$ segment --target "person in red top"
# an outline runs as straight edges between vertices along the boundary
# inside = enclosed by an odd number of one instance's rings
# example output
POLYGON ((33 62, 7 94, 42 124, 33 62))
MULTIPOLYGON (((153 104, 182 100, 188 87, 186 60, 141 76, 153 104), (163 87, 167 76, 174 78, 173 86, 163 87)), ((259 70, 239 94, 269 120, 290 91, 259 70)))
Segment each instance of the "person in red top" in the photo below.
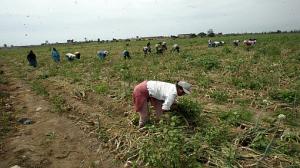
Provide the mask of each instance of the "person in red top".
POLYGON ((162 114, 165 110, 166 111, 170 110, 171 106, 174 102, 176 97, 178 96, 182 96, 186 94, 190 94, 190 92, 191 84, 188 83, 184 81, 178 81, 174 84, 165 82, 157 81, 144 81, 136 86, 135 87, 133 93, 133 97, 134 107, 135 111, 139 113, 140 117, 139 122, 139 126, 140 128, 144 126, 147 121, 149 120, 148 103, 150 100, 152 107, 153 105, 156 111, 156 116, 159 118, 162 114))

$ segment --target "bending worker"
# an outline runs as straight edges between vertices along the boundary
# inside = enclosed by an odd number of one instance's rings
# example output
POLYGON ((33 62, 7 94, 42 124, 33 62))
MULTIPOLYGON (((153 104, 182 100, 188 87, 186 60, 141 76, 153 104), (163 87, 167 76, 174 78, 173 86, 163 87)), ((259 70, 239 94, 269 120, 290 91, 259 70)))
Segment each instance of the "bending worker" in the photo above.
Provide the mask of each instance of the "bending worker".
POLYGON ((190 94, 190 92, 191 84, 188 83, 184 81, 178 81, 174 84, 165 82, 157 81, 143 81, 143 82, 139 84, 134 88, 133 95, 134 107, 136 112, 139 112, 140 117, 139 122, 139 126, 140 128, 144 126, 149 119, 148 104, 149 100, 150 101, 152 106, 155 108, 157 118, 159 118, 163 113, 164 112, 170 110, 171 106, 174 102, 176 97, 178 96, 182 96, 186 94, 190 94))

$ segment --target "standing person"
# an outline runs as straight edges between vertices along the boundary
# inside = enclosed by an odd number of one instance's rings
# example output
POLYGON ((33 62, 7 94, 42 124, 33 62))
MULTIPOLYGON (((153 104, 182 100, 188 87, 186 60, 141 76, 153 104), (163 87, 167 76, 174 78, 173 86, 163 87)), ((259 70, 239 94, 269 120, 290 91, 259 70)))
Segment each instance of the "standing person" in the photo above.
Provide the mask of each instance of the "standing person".
POLYGON ((164 112, 170 110, 171 106, 174 102, 176 97, 178 96, 182 96, 186 94, 190 94, 190 92, 191 84, 188 83, 184 81, 178 81, 174 84, 165 82, 157 81, 143 81, 143 82, 134 87, 133 96, 134 108, 136 112, 139 112, 140 117, 139 122, 139 126, 140 128, 144 126, 147 121, 149 120, 148 103, 150 101, 152 106, 154 106, 156 113, 157 118, 159 118, 163 113, 164 112))
POLYGON ((31 49, 28 55, 27 54, 27 59, 29 63, 30 66, 36 67, 37 65, 36 55, 34 54, 32 50, 31 49))
POLYGON ((52 48, 51 54, 53 59, 56 63, 60 62, 60 55, 58 51, 57 52, 56 48, 52 48))

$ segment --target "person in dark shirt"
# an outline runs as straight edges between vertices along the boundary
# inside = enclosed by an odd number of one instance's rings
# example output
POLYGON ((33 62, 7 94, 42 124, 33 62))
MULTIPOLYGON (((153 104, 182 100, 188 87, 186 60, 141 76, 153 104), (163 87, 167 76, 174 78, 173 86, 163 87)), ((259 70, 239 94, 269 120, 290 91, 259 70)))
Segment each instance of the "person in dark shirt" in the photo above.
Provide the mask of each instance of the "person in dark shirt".
POLYGON ((27 54, 27 59, 29 63, 30 66, 36 67, 37 65, 36 55, 34 54, 32 50, 31 49, 28 55, 27 54))

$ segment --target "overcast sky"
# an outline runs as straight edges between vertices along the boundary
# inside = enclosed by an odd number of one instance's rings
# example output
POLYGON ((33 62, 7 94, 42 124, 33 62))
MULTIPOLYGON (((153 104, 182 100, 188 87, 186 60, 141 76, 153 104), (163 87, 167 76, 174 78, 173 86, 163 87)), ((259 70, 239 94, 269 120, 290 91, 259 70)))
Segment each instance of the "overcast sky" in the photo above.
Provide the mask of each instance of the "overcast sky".
POLYGON ((0 47, 4 44, 23 45, 40 44, 48 40, 50 43, 55 42, 66 42, 67 39, 73 39, 76 41, 83 41, 85 37, 89 40, 95 40, 99 38, 102 40, 110 40, 113 38, 127 38, 139 36, 174 35, 182 33, 192 33, 207 32, 211 27, 215 33, 221 32, 226 33, 260 32, 264 31, 291 30, 300 29, 300 0, 1 0, 0 11, 0 47))

